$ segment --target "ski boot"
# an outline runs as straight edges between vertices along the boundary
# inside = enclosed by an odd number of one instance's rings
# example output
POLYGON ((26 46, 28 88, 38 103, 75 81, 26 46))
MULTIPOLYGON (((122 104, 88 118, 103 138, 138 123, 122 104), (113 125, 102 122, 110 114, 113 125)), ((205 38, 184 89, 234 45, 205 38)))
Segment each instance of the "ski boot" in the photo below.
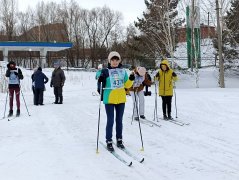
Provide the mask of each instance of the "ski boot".
POLYGON ((112 141, 106 141, 107 145, 107 150, 111 152, 115 151, 114 150, 113 146, 112 141))
POLYGON ((122 139, 117 139, 117 147, 120 147, 118 148, 124 149, 125 147, 123 144, 123 143, 122 139))
POLYGON ((17 109, 16 116, 17 117, 21 116, 20 115, 20 109, 17 109))
POLYGON ((63 96, 60 96, 60 100, 58 104, 63 104, 63 96))
POLYGON ((172 116, 170 115, 168 115, 168 120, 173 120, 172 116))
POLYGON ((166 114, 164 114, 163 117, 164 120, 168 120, 168 116, 167 118, 166 114))
POLYGON ((10 118, 13 114, 13 110, 9 110, 8 118, 9 116, 10 118))
POLYGON ((134 117, 135 122, 136 121, 139 121, 139 117, 134 117))
POLYGON ((146 119, 147 118, 143 115, 140 115, 141 120, 142 119, 146 119))

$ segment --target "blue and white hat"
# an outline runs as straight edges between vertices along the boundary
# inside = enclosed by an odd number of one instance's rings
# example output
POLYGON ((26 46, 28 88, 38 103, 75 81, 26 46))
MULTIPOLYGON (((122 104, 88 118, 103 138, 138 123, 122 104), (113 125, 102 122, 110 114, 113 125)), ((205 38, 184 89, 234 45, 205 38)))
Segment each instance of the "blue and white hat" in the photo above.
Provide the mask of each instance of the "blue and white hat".
POLYGON ((60 67, 61 65, 61 64, 60 60, 55 60, 53 64, 54 67, 60 67))

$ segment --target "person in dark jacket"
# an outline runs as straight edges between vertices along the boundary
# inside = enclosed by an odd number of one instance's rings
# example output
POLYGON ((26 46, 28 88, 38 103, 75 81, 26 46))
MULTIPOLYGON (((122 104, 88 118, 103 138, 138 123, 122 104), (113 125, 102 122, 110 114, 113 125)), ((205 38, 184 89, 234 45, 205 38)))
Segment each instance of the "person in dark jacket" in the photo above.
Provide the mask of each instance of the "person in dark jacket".
POLYGON ((6 74, 5 76, 9 78, 9 87, 8 85, 9 93, 9 102, 10 108, 8 116, 9 117, 13 115, 13 105, 14 93, 15 91, 16 101, 17 109, 16 116, 19 116, 20 114, 20 80, 24 79, 21 69, 16 67, 16 63, 12 61, 10 61, 7 65, 7 69, 6 74))
POLYGON ((51 80, 50 87, 54 87, 55 102, 53 103, 58 104, 63 104, 63 93, 62 95, 63 88, 65 81, 65 77, 64 72, 61 68, 60 66, 60 62, 58 61, 53 63, 55 68, 52 74, 51 80))
POLYGON ((48 81, 48 79, 46 75, 42 72, 42 68, 40 67, 39 66, 37 70, 33 75, 34 89, 35 93, 34 94, 34 105, 44 105, 43 102, 43 98, 45 87, 45 85, 48 81))

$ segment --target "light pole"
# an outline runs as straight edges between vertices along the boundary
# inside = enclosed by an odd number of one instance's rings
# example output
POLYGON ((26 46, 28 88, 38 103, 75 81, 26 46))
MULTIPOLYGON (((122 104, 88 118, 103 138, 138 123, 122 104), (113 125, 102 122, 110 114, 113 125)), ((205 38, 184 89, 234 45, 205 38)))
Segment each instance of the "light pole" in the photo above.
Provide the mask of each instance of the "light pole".
POLYGON ((217 22, 217 28, 218 40, 219 62, 219 78, 220 86, 221 88, 225 88, 224 77, 224 64, 222 56, 222 36, 221 25, 220 21, 219 4, 218 0, 216 0, 216 6, 217 22))
POLYGON ((190 16, 191 20, 191 71, 193 71, 193 68, 195 60, 195 48, 194 44, 195 46, 194 42, 195 38, 194 40, 194 27, 195 19, 194 15, 195 11, 195 2, 196 1, 192 0, 191 9, 191 18, 190 16))
POLYGON ((29 51, 30 59, 30 70, 31 68, 31 53, 32 49, 30 47, 29 51))

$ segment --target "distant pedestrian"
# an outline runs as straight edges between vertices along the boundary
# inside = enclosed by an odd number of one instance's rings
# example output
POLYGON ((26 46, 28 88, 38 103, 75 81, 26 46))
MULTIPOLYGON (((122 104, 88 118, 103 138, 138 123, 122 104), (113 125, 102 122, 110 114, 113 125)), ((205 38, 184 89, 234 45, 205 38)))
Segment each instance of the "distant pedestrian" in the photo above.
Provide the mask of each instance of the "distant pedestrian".
POLYGON ((35 93, 34 94, 34 105, 44 105, 43 102, 43 98, 45 89, 45 85, 48 81, 48 77, 42 72, 42 68, 40 67, 39 66, 36 72, 35 72, 33 76, 34 88, 35 93))
POLYGON ((54 89, 55 100, 54 104, 63 104, 63 88, 65 81, 66 78, 65 77, 64 71, 61 68, 60 61, 55 61, 54 64, 54 68, 55 68, 52 74, 51 80, 50 87, 53 87, 54 89))
POLYGON ((8 87, 9 91, 9 97, 10 101, 9 102, 10 108, 8 116, 9 117, 13 115, 13 106, 14 92, 16 97, 16 101, 17 109, 16 116, 19 116, 20 114, 20 80, 22 80, 24 78, 22 72, 20 68, 16 67, 16 63, 12 61, 10 61, 7 65, 6 77, 10 78, 9 79, 9 83, 8 87))

